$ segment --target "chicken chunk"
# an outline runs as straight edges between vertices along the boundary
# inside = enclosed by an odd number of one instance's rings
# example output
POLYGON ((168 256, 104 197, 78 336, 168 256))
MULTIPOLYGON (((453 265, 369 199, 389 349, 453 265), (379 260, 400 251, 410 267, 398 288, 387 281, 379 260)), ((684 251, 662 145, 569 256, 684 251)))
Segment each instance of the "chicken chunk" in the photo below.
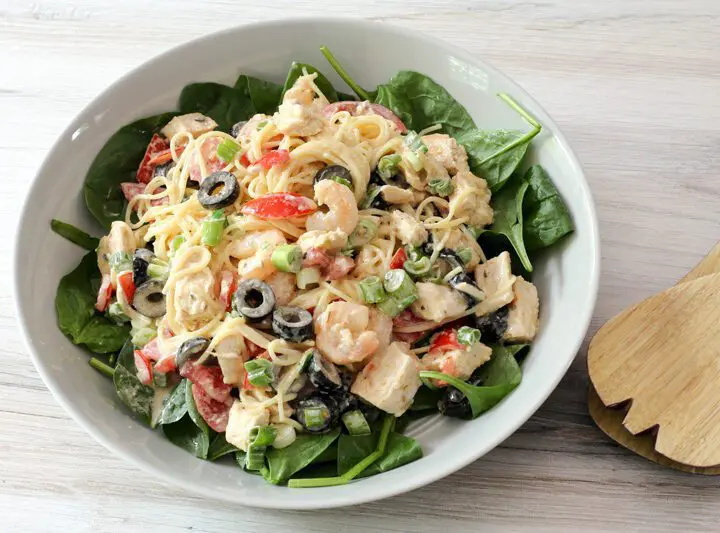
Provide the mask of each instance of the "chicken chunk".
POLYGON ((415 202, 416 195, 410 190, 391 185, 385 185, 380 187, 380 194, 385 201, 390 204, 411 204, 415 202))
POLYGON ((511 260, 509 252, 505 251, 495 257, 488 260, 486 263, 478 265, 475 270, 475 279, 478 286, 486 295, 482 309, 483 314, 491 313, 510 303, 514 298, 513 285, 516 279, 511 270, 511 260))
POLYGON ((181 313, 190 317, 194 317, 200 315, 206 311, 208 306, 206 295, 213 293, 215 285, 215 280, 210 270, 207 268, 193 274, 179 278, 175 286, 174 297, 174 302, 177 314, 181 313))
POLYGON ((491 195, 489 189, 485 180, 476 176, 468 171, 461 171, 453 177, 454 191, 449 198, 451 209, 454 208, 456 217, 467 217, 469 225, 481 228, 493 223, 493 210, 490 204, 491 195), (473 190, 468 194, 469 188, 473 190))
POLYGON ((448 135, 444 134, 432 134, 423 136, 423 141, 428 148, 427 154, 439 162, 452 175, 462 171, 469 171, 467 155, 464 147, 458 144, 456 140, 448 135))
POLYGON ((235 400, 231 408, 225 436, 227 441, 231 444, 246 452, 249 444, 250 434, 253 428, 268 425, 270 420, 270 414, 268 409, 255 406, 251 407, 243 404, 238 400, 235 400))
POLYGON ((292 87, 285 94, 277 112, 273 117, 278 130, 282 133, 293 136, 311 136, 320 132, 327 122, 323 115, 323 109, 328 103, 325 98, 315 98, 316 94, 313 84, 316 74, 300 76, 292 87))
POLYGON ((467 301, 459 292, 447 286, 428 282, 422 282, 415 284, 418 292, 418 297, 411 307, 413 313, 421 318, 435 322, 440 322, 452 317, 459 315, 465 311, 467 307, 467 301))
POLYGON ((466 380, 471 376, 474 371, 485 363, 490 359, 492 352, 491 348, 481 343, 477 343, 471 346, 467 346, 462 349, 456 349, 444 351, 438 350, 429 353, 422 359, 421 363, 424 370, 428 370, 437 371, 462 380, 466 380))
POLYGON ((428 239, 428 233, 421 223, 411 216, 396 209, 392 214, 393 227, 397 237, 404 244, 415 246, 419 246, 428 239))
POLYGON ((503 337, 507 342, 523 343, 532 341, 537 332, 539 320, 539 301, 536 287, 531 283, 526 281, 521 277, 518 276, 513 286, 514 298, 508 309, 507 328, 503 337))
POLYGON ((160 131, 166 138, 170 139, 176 134, 185 132, 189 133, 196 138, 203 134, 213 130, 217 127, 217 123, 211 118, 196 112, 175 117, 160 131))
POLYGON ((419 376, 420 363, 416 356, 409 351, 409 346, 405 343, 393 342, 385 351, 374 356, 356 378, 351 388, 351 392, 384 411, 399 417, 409 408, 417 391, 421 384, 419 376))
POLYGON ((296 276, 293 274, 285 272, 277 272, 266 279, 266 282, 272 289, 276 299, 276 305, 281 306, 288 305, 291 300, 296 296, 296 276))
POLYGON ((457 251, 461 249, 466 249, 470 251, 470 260, 465 266, 467 270, 471 270, 477 266, 480 260, 477 243, 469 236, 459 228, 454 228, 449 233, 448 239, 445 243, 445 247, 457 251))
POLYGON ((326 231, 317 230, 305 232, 301 235, 297 242, 304 254, 311 248, 317 248, 325 250, 330 250, 341 249, 347 243, 348 235, 344 231, 338 230, 326 231))

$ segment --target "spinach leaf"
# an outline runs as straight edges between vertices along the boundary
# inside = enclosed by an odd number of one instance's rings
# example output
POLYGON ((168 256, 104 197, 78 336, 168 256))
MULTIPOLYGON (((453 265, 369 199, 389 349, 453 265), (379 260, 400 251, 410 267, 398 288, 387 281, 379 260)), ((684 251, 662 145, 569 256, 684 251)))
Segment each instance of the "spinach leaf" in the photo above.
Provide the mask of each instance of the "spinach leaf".
POLYGON ((51 219, 51 229, 57 234, 69 241, 89 251, 95 251, 99 244, 99 239, 90 235, 69 223, 66 223, 56 219, 51 219))
MULTIPOLYGON (((393 432, 389 436, 384 455, 357 476, 366 477, 378 474, 404 465, 421 458, 423 454, 422 448, 415 439, 393 432)), ((338 446, 338 474, 342 475, 375 450, 379 436, 377 432, 371 435, 357 436, 341 435, 338 446)))
POLYGON ((248 119, 256 112, 249 94, 225 85, 209 82, 189 84, 182 89, 179 100, 179 108, 181 113, 199 112, 210 117, 216 121, 220 130, 228 132, 235 123, 248 119))
POLYGON ((317 73, 317 77, 315 78, 314 82, 320 90, 330 102, 338 101, 338 94, 337 92, 329 81, 320 71, 311 65, 305 63, 293 62, 288 73, 283 89, 282 95, 284 95, 294 84, 298 78, 304 74, 303 70, 306 70, 308 74, 317 73))
POLYGON ((482 367, 481 374, 484 384, 480 386, 475 386, 458 379, 439 372, 431 371, 421 371, 419 375, 423 378, 444 380, 464 394, 469 401, 472 413, 472 418, 476 418, 497 404, 518 386, 522 378, 522 372, 515 358, 516 354, 528 346, 526 345, 514 345, 508 346, 494 345, 491 360, 482 367))
POLYGON ((201 451, 202 455, 195 454, 201 458, 206 459, 209 450, 210 438, 210 428, 202 417, 197 409, 192 392, 192 384, 189 380, 185 380, 186 388, 185 386, 186 394, 185 400, 187 407, 187 412, 190 418, 201 432, 205 435, 204 443, 204 447, 201 451))
POLYGON ((198 427, 188 414, 187 414, 178 421, 170 424, 163 425, 162 428, 165 435, 172 443, 195 455, 196 457, 204 459, 208 457, 209 443, 209 438, 208 434, 198 427))
POLYGON ((385 84, 379 86, 374 96, 374 102, 389 108, 397 115, 409 129, 419 131, 429 126, 440 124, 443 131, 454 137, 475 129, 475 124, 466 109, 459 103, 440 85, 427 76, 413 71, 400 71, 385 84))
POLYGON ((436 415, 437 413, 437 402, 433 407, 433 409, 415 410, 411 409, 407 411, 400 417, 397 419, 394 430, 398 433, 403 434, 411 423, 426 417, 436 415))
POLYGON ((209 447, 207 459, 210 461, 214 461, 228 454, 241 451, 233 445, 227 442, 224 433, 218 433, 213 439, 209 447))
POLYGON ((320 435, 298 435, 294 443, 285 448, 279 449, 271 448, 266 452, 267 467, 262 469, 261 472, 266 481, 273 484, 279 484, 286 481, 297 472, 309 465, 325 451, 340 435, 340 429, 336 429, 328 433, 320 435))
POLYGON ((186 399, 186 380, 181 380, 165 398, 157 420, 157 425, 163 425, 173 423, 179 421, 188 411, 186 399))
POLYGON ((266 81, 250 76, 244 75, 240 75, 235 83, 234 88, 248 97, 251 101, 254 108, 254 114, 259 113, 271 115, 276 111, 281 100, 283 92, 283 86, 275 83, 266 81))
MULTIPOLYGON (((374 96, 366 91, 356 83, 326 46, 322 45, 320 49, 322 53, 333 68, 337 73, 355 93, 361 100, 366 101, 372 100, 374 96)), ((354 100, 353 96, 339 93, 341 100, 354 100)))
POLYGON ((121 128, 110 138, 97 155, 90 167, 84 183, 84 195, 87 208, 96 220, 108 230, 112 221, 124 219, 126 201, 120 187, 121 182, 135 181, 136 173, 152 135, 170 121, 178 113, 165 113, 136 121, 121 128))
POLYGON ((331 462, 313 463, 296 473, 293 477, 293 479, 310 479, 334 477, 338 475, 336 460, 331 462))
POLYGON ((480 235, 487 233, 504 236, 512 245, 523 266, 528 272, 532 272, 532 265, 527 253, 524 242, 523 221, 523 201, 529 186, 527 182, 518 177, 513 179, 511 183, 493 196, 491 202, 494 212, 494 223, 486 230, 481 230, 480 235))
POLYGON ((441 395, 441 389, 432 389, 423 385, 417 392, 413 400, 410 410, 414 411, 437 410, 437 403, 441 395))
POLYGON ((141 420, 149 425, 152 423, 152 410, 154 395, 154 391, 152 387, 142 384, 138 378, 132 357, 133 351, 133 346, 128 338, 118 357, 118 362, 113 375, 113 381, 117 395, 125 405, 129 407, 132 412, 139 416, 141 420))
POLYGON ((95 312, 96 288, 99 284, 100 275, 97 265, 97 257, 94 251, 84 256, 79 265, 71 272, 61 279, 56 294, 55 303, 59 329, 75 344, 85 345, 93 352, 102 354, 115 352, 119 350, 129 335, 129 325, 118 325, 95 312))
POLYGON ((472 130, 461 135, 458 140, 465 148, 467 153, 469 166, 474 174, 485 179, 492 191, 497 191, 502 188, 521 162, 529 146, 532 139, 517 131, 505 130, 486 131, 482 130, 472 130), (507 146, 512 148, 503 151, 507 146))
POLYGON ((527 170, 523 180, 529 184, 524 200, 523 209, 524 225, 523 230, 524 242, 527 250, 536 250, 547 247, 553 244, 565 235, 573 231, 573 224, 566 206, 546 172, 540 165, 534 165, 527 170))

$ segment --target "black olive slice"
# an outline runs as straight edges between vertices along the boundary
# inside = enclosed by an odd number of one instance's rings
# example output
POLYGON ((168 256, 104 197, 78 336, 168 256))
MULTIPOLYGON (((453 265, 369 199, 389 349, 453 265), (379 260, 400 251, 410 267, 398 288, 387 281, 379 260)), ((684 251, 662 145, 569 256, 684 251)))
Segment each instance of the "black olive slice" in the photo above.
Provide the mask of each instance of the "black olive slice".
POLYGON ((249 279, 240 282, 232 300, 233 309, 246 318, 251 321, 260 321, 271 314, 275 306, 275 296, 273 290, 268 284, 256 279, 249 279))
POLYGON ((318 171, 315 175, 313 182, 316 184, 324 180, 331 179, 347 186, 353 190, 353 182, 352 175, 348 169, 339 165, 330 165, 318 171))
POLYGON ((343 376, 340 373, 335 365, 320 354, 319 350, 314 350, 310 362, 308 370, 308 374, 310 381, 319 391, 329 393, 337 391, 344 388, 343 376))
POLYGON ((247 123, 247 121, 240 121, 233 125, 230 132, 233 137, 237 138, 239 135, 241 130, 247 123))
POLYGON ((163 316, 166 311, 166 304, 164 295, 162 292, 164 284, 160 280, 151 278, 137 286, 133 300, 133 306, 138 312, 147 317, 152 318, 157 318, 163 316))
POLYGON ((207 209, 218 209, 226 207, 233 204, 240 194, 240 187, 236 178, 231 172, 219 171, 211 174, 202 181, 197 193, 200 204, 207 209))
POLYGON ((507 329, 509 308, 505 306, 496 311, 487 315, 476 318, 476 326, 480 331, 482 336, 483 342, 488 343, 499 342, 503 337, 507 329))
POLYGON ((312 314, 303 308, 292 306, 277 307, 273 313, 272 328, 277 335, 286 340, 293 342, 301 342, 309 339, 313 337, 312 314))
POLYGON ((183 342, 177 352, 176 359, 176 365, 179 370, 187 361, 199 358, 207 349, 210 343, 209 339, 202 337, 195 337, 183 342))

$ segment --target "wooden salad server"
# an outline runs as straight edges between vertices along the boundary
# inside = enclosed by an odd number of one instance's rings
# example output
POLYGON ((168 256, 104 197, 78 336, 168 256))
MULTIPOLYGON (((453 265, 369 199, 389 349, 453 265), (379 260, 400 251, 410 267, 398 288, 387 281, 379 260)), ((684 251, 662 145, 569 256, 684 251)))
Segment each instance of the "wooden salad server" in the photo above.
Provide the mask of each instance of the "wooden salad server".
POLYGON ((597 333, 589 346, 588 365, 591 382, 588 401, 591 415, 602 431, 622 445, 659 464, 686 471, 707 474, 720 474, 720 352, 720 306, 714 302, 720 293, 720 243, 702 261, 675 286, 624 311, 609 321, 597 333), (629 410, 608 408, 627 402, 631 401, 629 410), (657 427, 657 438, 646 432, 657 427))

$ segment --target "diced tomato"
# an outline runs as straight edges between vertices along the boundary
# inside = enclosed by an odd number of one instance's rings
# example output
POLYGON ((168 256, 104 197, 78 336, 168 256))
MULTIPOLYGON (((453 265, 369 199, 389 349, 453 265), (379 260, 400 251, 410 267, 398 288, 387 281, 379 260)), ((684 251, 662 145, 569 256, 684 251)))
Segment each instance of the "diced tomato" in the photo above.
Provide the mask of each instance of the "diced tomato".
POLYGON ((407 259, 407 254, 404 248, 399 248, 394 255, 391 260, 390 265, 389 264, 390 269, 401 269, 407 259))
POLYGON ((244 153, 243 153, 240 159, 240 163, 245 167, 247 167, 251 164, 246 152, 244 153))
POLYGON ((316 247, 312 247, 306 251, 303 261, 303 267, 309 267, 318 266, 322 268, 326 267, 331 263, 331 258, 327 251, 316 247))
POLYGON ((163 357, 155 364, 154 368, 155 372, 161 374, 165 374, 176 370, 176 353, 172 353, 168 355, 163 357))
POLYGON ((248 353, 250 356, 250 358, 254 358, 261 354, 264 350, 263 348, 257 345, 251 341, 245 338, 245 341, 248 353))
POLYGON ((429 352, 438 351, 446 351, 464 348, 457 340, 457 331, 454 329, 447 329, 432 337, 429 352))
POLYGON ((139 351, 141 351, 145 357, 152 361, 156 361, 160 360, 163 356, 159 349, 157 337, 155 337, 141 348, 139 351))
POLYGON ((210 428, 217 432, 223 432, 226 430, 229 418, 230 409, 233 403, 233 398, 229 396, 222 401, 215 400, 209 395, 205 389, 197 384, 192 384, 191 390, 196 407, 201 416, 207 423, 210 428))
POLYGON ((393 327, 399 328, 416 325, 427 322, 423 319, 414 315, 410 309, 406 309, 394 318, 393 319, 393 327))
POLYGON ((301 216, 309 214, 317 210, 317 205, 310 199, 299 194, 291 193, 270 193, 250 201, 244 204, 241 209, 242 214, 253 215, 259 218, 266 219, 283 219, 301 216))
POLYGON ((236 290, 238 282, 236 274, 230 271, 224 270, 220 274, 219 300, 225 304, 225 310, 230 312, 232 305, 232 297, 236 290))
POLYGON ((133 279, 133 273, 128 271, 121 274, 117 276, 117 281, 125 296, 126 301, 130 304, 132 304, 134 295, 136 288, 133 279))
MULTIPOLYGON (((172 152, 170 148, 158 153, 148 163, 154 167, 158 166, 163 165, 169 162, 173 159, 172 152)), ((184 145, 176 148, 176 154, 179 156, 185 149, 184 145)))
POLYGON ((211 137, 203 141, 198 151, 196 148, 194 155, 193 153, 189 171, 190 179, 199 183, 202 183, 202 174, 197 157, 201 156, 205 164, 205 168, 208 175, 221 170, 228 164, 217 157, 217 149, 222 140, 217 137, 211 137))
POLYGON ((211 367, 202 365, 198 365, 193 361, 187 361, 180 369, 180 375, 187 378, 193 383, 203 388, 211 398, 217 401, 223 402, 230 396, 231 386, 223 382, 222 370, 216 366, 211 367))
POLYGON ((158 135, 154 134, 149 143, 136 175, 137 182, 147 184, 152 180, 154 171, 155 164, 151 164, 151 160, 156 157, 161 153, 169 149, 169 141, 158 135))
POLYGON ((98 292, 95 308, 100 312, 104 312, 108 309, 113 293, 113 289, 111 281, 111 278, 109 274, 103 275, 101 285, 98 292))
POLYGON ((137 376, 141 383, 148 385, 152 383, 153 373, 150 361, 140 350, 134 350, 134 360, 137 371, 137 376))
POLYGON ((328 280, 334 280, 342 278, 350 272, 355 266, 355 261, 351 258, 341 254, 334 256, 330 264, 323 268, 324 277, 328 280))
POLYGON ((267 170, 275 166, 284 166, 290 161, 290 151, 279 149, 281 150, 272 150, 264 154, 256 163, 258 164, 267 170))
POLYGON ((136 196, 145 192, 146 185, 142 183, 126 182, 120 184, 121 189, 125 197, 128 202, 132 200, 136 196))
POLYGON ((342 111, 349 112, 352 116, 371 114, 376 114, 392 122, 400 133, 407 133, 407 128, 399 117, 393 112, 385 106, 378 104, 371 104, 367 102, 347 101, 343 101, 330 104, 323 109, 323 113, 326 118, 330 118, 336 113, 342 111))

